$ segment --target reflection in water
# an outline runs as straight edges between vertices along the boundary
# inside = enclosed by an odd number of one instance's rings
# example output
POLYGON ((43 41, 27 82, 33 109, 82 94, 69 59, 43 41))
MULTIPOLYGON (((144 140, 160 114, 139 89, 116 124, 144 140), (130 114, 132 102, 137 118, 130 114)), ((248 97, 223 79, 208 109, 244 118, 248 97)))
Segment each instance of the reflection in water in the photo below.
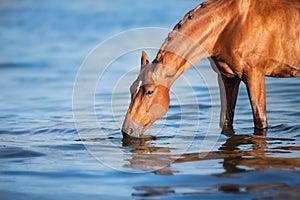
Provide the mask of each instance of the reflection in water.
MULTIPOLYGON (((254 134, 236 135, 231 130, 231 134, 226 134, 228 137, 227 141, 220 148, 220 153, 224 153, 224 159, 223 166, 227 173, 234 173, 239 172, 247 170, 239 168, 239 166, 243 166, 248 168, 251 170, 283 169, 287 169, 294 170, 298 167, 300 167, 300 158, 287 158, 273 157, 273 155, 283 153, 291 153, 285 150, 287 147, 284 150, 282 147, 278 146, 271 148, 268 147, 268 142, 277 141, 295 141, 295 139, 281 138, 266 138, 266 132, 259 131, 255 131, 254 134)), ((295 147, 292 148, 295 149, 295 147)))
POLYGON ((130 152, 131 159, 127 160, 130 164, 125 164, 123 167, 136 169, 144 171, 157 171, 157 173, 160 169, 170 165, 174 160, 171 154, 170 153, 172 149, 173 148, 165 147, 158 147, 147 145, 149 141, 155 140, 158 138, 152 137, 148 137, 144 138, 123 138, 123 146, 129 147, 133 149, 130 152))
MULTIPOLYGON (((299 171, 300 163, 300 158, 291 156, 290 158, 277 156, 281 154, 297 153, 300 147, 294 146, 290 147, 286 146, 285 147, 279 146, 283 143, 296 141, 295 139, 283 138, 274 138, 266 136, 266 131, 256 131, 252 134, 235 134, 234 129, 222 130, 222 134, 227 137, 226 141, 220 146, 218 150, 206 153, 185 153, 181 155, 172 154, 173 149, 166 147, 157 147, 150 144, 154 140, 158 140, 161 138, 135 139, 123 140, 123 145, 130 148, 130 158, 126 167, 132 168, 145 171, 154 170, 154 174, 169 175, 181 174, 179 170, 174 169, 174 165, 192 162, 200 162, 212 160, 221 160, 222 167, 224 168, 224 172, 220 174, 216 174, 217 177, 224 177, 229 178, 236 174, 243 172, 248 173, 259 170, 265 170, 288 169, 292 171, 299 171)), ((284 194, 285 190, 295 190, 295 188, 283 183, 277 184, 272 183, 268 184, 258 184, 259 182, 255 184, 238 183, 240 184, 221 184, 210 186, 189 185, 179 186, 138 186, 133 189, 136 191, 133 196, 156 196, 178 194, 190 195, 193 194, 207 194, 228 193, 243 194, 241 193, 254 194, 276 190, 279 196, 284 194)))
POLYGON ((254 134, 235 134, 234 130, 223 130, 222 133, 227 136, 226 142, 220 146, 218 151, 195 153, 185 153, 181 155, 172 154, 172 148, 166 147, 160 147, 149 145, 150 142, 154 140, 159 140, 159 138, 152 137, 139 139, 135 138, 123 139, 123 146, 129 147, 131 148, 130 153, 131 158, 128 160, 130 164, 125 166, 128 167, 140 170, 151 170, 151 166, 161 170, 165 170, 162 168, 172 164, 199 161, 218 159, 223 159, 223 168, 225 169, 225 173, 233 173, 252 170, 254 169, 258 170, 273 169, 289 169, 294 170, 300 166, 300 158, 275 157, 274 155, 291 153, 291 151, 298 151, 300 147, 294 146, 290 147, 286 146, 276 146, 268 147, 269 142, 275 142, 279 143, 288 141, 292 142, 296 139, 266 137, 266 131, 255 131, 254 134))
MULTIPOLYGON (((285 184, 257 184, 253 185, 249 184, 219 184, 221 185, 207 186, 181 186, 183 185, 173 186, 158 187, 156 186, 152 187, 146 186, 140 186, 134 188, 136 192, 132 195, 135 196, 142 197, 165 196, 171 196, 177 194, 184 195, 185 198, 192 197, 196 195, 198 200, 200 195, 213 195, 215 196, 219 194, 225 194, 244 195, 246 194, 255 196, 255 194, 266 194, 266 198, 255 198, 258 199, 299 199, 300 197, 298 193, 300 187, 292 187, 285 184), (271 195, 272 197, 267 198, 271 195)), ((229 196, 228 199, 232 199, 232 196, 229 196)))

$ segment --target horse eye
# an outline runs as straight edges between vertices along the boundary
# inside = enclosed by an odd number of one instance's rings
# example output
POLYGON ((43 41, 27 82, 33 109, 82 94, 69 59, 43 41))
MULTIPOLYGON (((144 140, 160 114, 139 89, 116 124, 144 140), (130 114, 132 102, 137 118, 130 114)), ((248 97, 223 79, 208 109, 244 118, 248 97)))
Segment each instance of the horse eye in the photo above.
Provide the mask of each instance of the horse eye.
POLYGON ((147 97, 148 96, 152 96, 154 94, 154 90, 150 90, 146 92, 147 97))

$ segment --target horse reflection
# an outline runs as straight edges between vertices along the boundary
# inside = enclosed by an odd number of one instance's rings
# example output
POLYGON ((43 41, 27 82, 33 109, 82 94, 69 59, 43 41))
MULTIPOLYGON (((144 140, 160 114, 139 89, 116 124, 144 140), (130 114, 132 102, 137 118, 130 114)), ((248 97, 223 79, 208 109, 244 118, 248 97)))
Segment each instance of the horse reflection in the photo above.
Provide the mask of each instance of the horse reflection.
POLYGON ((265 157, 265 152, 267 148, 267 142, 265 137, 266 135, 266 130, 255 130, 254 135, 250 134, 236 135, 233 129, 226 129, 221 132, 228 137, 227 141, 218 149, 227 156, 224 156, 223 168, 225 169, 227 173, 234 173, 246 171, 248 170, 241 168, 237 166, 241 165, 249 167, 250 163, 246 164, 241 164, 245 158, 245 156, 249 156, 255 158, 261 159, 265 157))
MULTIPOLYGON (((190 153, 185 153, 181 155, 173 154, 176 149, 175 148, 152 146, 151 143, 155 143, 155 140, 159 140, 161 138, 155 138, 141 139, 139 138, 127 140, 129 141, 123 140, 123 146, 132 148, 128 154, 130 158, 126 160, 128 164, 127 163, 124 167, 145 171, 152 171, 155 173, 169 175, 180 173, 180 165, 175 167, 174 169, 173 164, 177 164, 190 162, 216 160, 222 159, 222 166, 225 171, 223 174, 239 173, 240 172, 252 170, 281 169, 290 169, 292 170, 300 166, 300 158, 293 158, 273 157, 269 154, 276 153, 289 153, 287 147, 283 149, 278 147, 272 148, 268 148, 268 142, 277 141, 285 141, 287 140, 294 141, 294 139, 280 138, 266 138, 266 131, 254 131, 254 134, 235 134, 234 129, 223 130, 222 134, 228 137, 225 143, 221 145, 218 151, 190 153)), ((299 147, 294 147, 290 150, 299 150, 299 147)))
MULTIPOLYGON (((123 140, 123 145, 132 148, 129 154, 131 158, 127 160, 129 164, 125 166, 131 168, 143 171, 148 171, 152 170, 155 174, 166 175, 173 175, 180 174, 180 164, 192 162, 197 162, 213 160, 223 160, 219 164, 223 167, 224 172, 215 175, 222 177, 230 177, 231 174, 237 173, 241 173, 254 170, 281 169, 287 169, 294 170, 300 167, 300 158, 288 158, 272 157, 272 153, 284 152, 289 153, 287 150, 300 150, 300 146, 287 147, 289 146, 272 148, 267 145, 271 142, 295 141, 294 139, 282 138, 271 138, 266 137, 266 131, 255 130, 253 134, 235 134, 234 129, 224 129, 221 134, 226 135, 227 139, 219 148, 217 151, 200 153, 186 153, 181 155, 171 154, 174 149, 166 147, 155 147, 150 144, 163 138, 155 138, 123 140), (176 169, 174 165, 176 163, 176 169)), ((297 188, 281 183, 276 184, 272 183, 268 184, 252 184, 246 183, 228 184, 200 185, 188 184, 180 185, 171 183, 165 186, 134 186, 134 191, 132 195, 138 197, 156 197, 173 195, 187 195, 186 191, 193 195, 222 194, 220 193, 237 194, 248 194, 267 193, 270 191, 296 191, 297 188)), ((189 172, 197 174, 199 171, 189 172)), ((200 177, 199 182, 203 181, 200 177)), ((198 176, 194 176, 196 180, 198 176)), ((201 171, 201 168, 196 169, 201 171)))
MULTIPOLYGON (((285 158, 268 156, 271 154, 278 153, 288 153, 289 148, 285 147, 285 148, 280 147, 270 148, 268 146, 268 142, 277 141, 295 141, 295 139, 281 138, 266 138, 266 132, 258 130, 254 134, 236 135, 233 133, 222 146, 219 150, 225 154, 224 159, 223 166, 227 173, 234 173, 251 170, 285 169, 289 169, 293 170, 300 166, 300 158, 285 158), (239 166, 243 166, 243 168, 237 167, 239 166), (246 145, 252 145, 250 147, 246 145)), ((294 147, 289 150, 299 149, 299 147, 294 147)))
POLYGON ((158 138, 152 137, 148 137, 144 138, 123 138, 122 142, 124 147, 129 147, 133 149, 131 151, 130 149, 130 154, 131 158, 126 160, 125 161, 130 164, 125 164, 124 167, 126 168, 130 168, 139 170, 144 171, 154 171, 155 173, 164 174, 173 174, 169 170, 165 170, 165 167, 169 166, 171 164, 175 161, 171 153, 174 149, 167 147, 160 147, 150 146, 148 143, 157 139, 158 138))

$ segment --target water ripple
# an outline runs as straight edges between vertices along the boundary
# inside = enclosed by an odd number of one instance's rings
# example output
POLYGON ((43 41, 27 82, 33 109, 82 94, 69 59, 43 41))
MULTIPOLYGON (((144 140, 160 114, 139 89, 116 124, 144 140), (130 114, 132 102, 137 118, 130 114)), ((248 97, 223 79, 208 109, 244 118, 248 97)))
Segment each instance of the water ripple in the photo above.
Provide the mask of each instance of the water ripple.
POLYGON ((37 152, 30 150, 26 150, 21 148, 15 147, 0 147, 1 149, 0 154, 0 158, 3 159, 8 159, 23 158, 38 157, 42 156, 46 156, 47 155, 39 152, 37 152))

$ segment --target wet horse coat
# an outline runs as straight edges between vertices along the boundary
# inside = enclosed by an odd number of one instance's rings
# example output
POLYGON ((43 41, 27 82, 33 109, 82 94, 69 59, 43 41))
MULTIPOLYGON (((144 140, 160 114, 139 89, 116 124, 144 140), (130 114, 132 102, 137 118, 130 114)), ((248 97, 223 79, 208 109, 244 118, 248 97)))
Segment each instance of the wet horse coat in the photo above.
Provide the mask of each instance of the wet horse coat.
POLYGON ((147 55, 143 51, 140 74, 131 87, 131 103, 124 121, 122 129, 123 134, 139 138, 157 119, 162 117, 167 112, 169 104, 169 90, 175 80, 186 70, 201 60, 209 57, 214 70, 218 73, 221 98, 220 126, 225 128, 232 126, 236 101, 241 80, 246 84, 252 109, 255 128, 262 129, 267 129, 265 76, 276 77, 300 77, 300 0, 212 0, 198 6, 185 15, 166 39, 153 62, 149 63, 147 55))

